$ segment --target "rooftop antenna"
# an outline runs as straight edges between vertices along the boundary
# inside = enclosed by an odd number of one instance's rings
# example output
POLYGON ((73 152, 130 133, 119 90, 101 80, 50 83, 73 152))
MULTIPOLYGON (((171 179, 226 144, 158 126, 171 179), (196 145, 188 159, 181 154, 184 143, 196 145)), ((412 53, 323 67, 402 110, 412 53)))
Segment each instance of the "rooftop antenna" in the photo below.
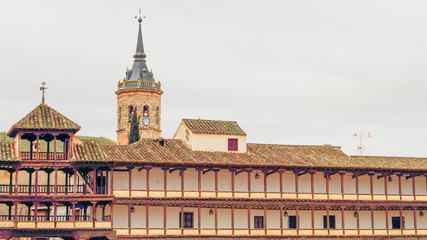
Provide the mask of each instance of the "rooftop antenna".
POLYGON ((371 137, 371 133, 369 131, 367 134, 363 134, 360 132, 358 133, 354 133, 353 136, 355 138, 359 138, 359 144, 357 148, 357 151, 360 151, 360 156, 363 156, 363 152, 365 151, 365 146, 363 144, 363 139, 365 138, 369 138, 371 137))
POLYGON ((44 105, 45 101, 45 90, 49 88, 45 87, 46 83, 43 81, 41 84, 43 85, 40 87, 40 91, 42 91, 42 102, 44 105))

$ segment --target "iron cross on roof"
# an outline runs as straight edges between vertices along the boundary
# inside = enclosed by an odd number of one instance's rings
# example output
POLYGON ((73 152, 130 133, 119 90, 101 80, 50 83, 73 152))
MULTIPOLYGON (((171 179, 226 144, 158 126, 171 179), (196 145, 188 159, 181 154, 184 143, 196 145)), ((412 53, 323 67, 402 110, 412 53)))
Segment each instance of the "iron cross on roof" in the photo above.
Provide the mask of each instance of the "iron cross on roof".
POLYGON ((45 101, 45 90, 49 88, 45 87, 46 83, 43 81, 41 84, 43 85, 40 87, 40 91, 42 91, 42 102, 44 105, 45 101))

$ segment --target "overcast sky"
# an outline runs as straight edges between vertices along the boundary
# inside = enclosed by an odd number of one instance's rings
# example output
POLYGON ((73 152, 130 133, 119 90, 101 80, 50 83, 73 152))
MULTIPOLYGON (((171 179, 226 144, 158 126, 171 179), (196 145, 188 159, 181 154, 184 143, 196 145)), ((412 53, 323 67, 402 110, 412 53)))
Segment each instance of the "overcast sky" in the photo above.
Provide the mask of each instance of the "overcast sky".
POLYGON ((196 118, 222 120, 236 120, 248 135, 248 142, 314 145, 330 144, 341 146, 344 152, 352 155, 357 154, 358 141, 352 137, 353 132, 372 133, 372 137, 364 141, 366 155, 407 156, 427 157, 427 13, 427 1, 358 0, 354 1, 285 0, 271 1, 229 1, 184 0, 178 1, 76 1, 0 1, 0 103, 1 113, 0 128, 6 131, 41 102, 40 82, 47 81, 46 103, 81 126, 80 135, 103 136, 116 140, 116 98, 117 82, 124 77, 126 68, 132 66, 137 36, 137 23, 134 18, 140 6, 146 18, 143 23, 143 35, 148 67, 153 70, 156 79, 161 81, 164 94, 162 98, 162 128, 164 137, 172 138, 182 118, 196 118))

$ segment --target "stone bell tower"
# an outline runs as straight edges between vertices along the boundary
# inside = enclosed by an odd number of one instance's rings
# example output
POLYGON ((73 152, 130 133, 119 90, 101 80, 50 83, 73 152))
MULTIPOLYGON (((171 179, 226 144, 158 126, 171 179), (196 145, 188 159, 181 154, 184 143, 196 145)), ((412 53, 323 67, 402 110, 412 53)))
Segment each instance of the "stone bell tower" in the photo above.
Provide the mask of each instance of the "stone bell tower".
POLYGON ((133 55, 134 61, 132 69, 126 71, 126 76, 122 81, 118 83, 118 89, 115 93, 117 94, 117 117, 118 121, 117 128, 117 144, 124 145, 128 144, 128 135, 130 131, 130 117, 135 109, 140 120, 139 125, 141 138, 159 138, 161 133, 161 96, 163 93, 160 82, 155 81, 152 71, 149 71, 146 62, 146 55, 144 51, 141 26, 142 20, 141 15, 138 19, 139 25, 139 29, 137 41, 136 53, 133 55))

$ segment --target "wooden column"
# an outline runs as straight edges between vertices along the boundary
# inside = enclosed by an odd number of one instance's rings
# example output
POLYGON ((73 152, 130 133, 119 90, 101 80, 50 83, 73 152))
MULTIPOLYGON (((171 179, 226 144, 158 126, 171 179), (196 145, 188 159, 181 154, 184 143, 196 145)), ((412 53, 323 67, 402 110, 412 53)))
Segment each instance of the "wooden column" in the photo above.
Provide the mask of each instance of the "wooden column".
POLYGON ((232 196, 234 199, 235 195, 235 175, 236 169, 230 169, 231 179, 231 186, 232 196))
POLYGON ((344 213, 345 214, 344 210, 345 206, 341 206, 340 209, 341 207, 341 218, 342 224, 343 234, 346 234, 344 233, 345 225, 345 217, 344 213))
POLYGON ((36 136, 36 160, 40 160, 39 151, 39 137, 40 137, 38 133, 36 136))
POLYGON ((280 217, 280 228, 282 235, 283 233, 283 226, 284 228, 283 224, 283 220, 284 216, 283 211, 283 206, 280 206, 279 209, 280 213, 279 211, 280 217))
POLYGON ((416 200, 416 192, 415 179, 415 175, 413 174, 411 174, 412 182, 412 193, 414 196, 414 200, 416 200))
POLYGON ((201 233, 201 206, 199 203, 198 208, 198 232, 200 236, 201 233))
POLYGON ((129 184, 128 182, 129 190, 129 197, 133 196, 132 195, 132 173, 133 167, 128 167, 128 171, 129 179, 128 178, 129 184))
POLYGON ((264 228, 265 234, 267 234, 267 210, 265 205, 263 206, 264 220, 263 226, 264 228))
POLYGON ((295 206, 296 212, 296 226, 298 234, 299 234, 300 223, 299 212, 299 206, 295 206))
POLYGON ((280 190, 280 198, 284 197, 283 196, 283 175, 284 171, 280 169, 281 170, 278 170, 279 175, 279 179, 280 183, 279 182, 280 190))
POLYGON ((54 171, 54 194, 57 195, 58 189, 58 168, 55 168, 54 171))
POLYGON ((74 184, 73 189, 74 187, 73 192, 76 196, 77 192, 77 169, 74 169, 73 180, 74 184))
POLYGON ((371 172, 369 173, 368 173, 370 180, 370 191, 372 201, 373 199, 373 193, 374 195, 373 190, 374 190, 373 185, 373 178, 375 174, 376 173, 371 172))
MULTIPOLYGON (((97 194, 97 168, 94 168, 93 171, 93 193, 96 194, 97 194)), ((131 196, 130 194, 129 197, 131 196)))
POLYGON ((201 197, 201 176, 203 169, 204 168, 196 168, 198 176, 198 196, 201 197))
POLYGON ((146 170, 146 184, 147 196, 150 196, 150 173, 151 167, 147 167, 145 168, 146 170))
POLYGON ((403 174, 397 174, 398 178, 398 182, 399 194, 400 200, 402 200, 402 189, 401 178, 403 174))
MULTIPOLYGON (((297 170, 293 171, 295 175, 295 192, 297 196, 298 199, 299 190, 298 187, 298 176, 299 172, 300 171, 297 170)), ((297 216, 297 220, 298 222, 298 218, 297 216)))
POLYGON ((344 195, 344 174, 345 176, 346 172, 339 172, 340 176, 341 184, 341 194, 344 195))
POLYGON ((184 196, 185 187, 184 176, 184 170, 182 169, 180 169, 181 183, 181 192, 183 198, 184 196))
POLYGON ((9 170, 8 173, 9 171, 9 194, 12 195, 13 191, 13 170, 9 170))
POLYGON ((356 191, 357 199, 359 199, 359 173, 354 173, 355 177, 356 187, 356 191))
POLYGON ((326 206, 326 210, 327 222, 326 220, 327 226, 328 234, 329 236, 330 228, 330 221, 329 208, 330 207, 326 206))
POLYGON ((50 176, 52 172, 52 169, 48 169, 47 171, 46 169, 47 177, 47 195, 50 195, 51 192, 50 191, 51 178, 50 176))
POLYGON ((383 174, 384 178, 384 184, 386 199, 388 199, 388 178, 389 174, 387 173, 385 173, 383 174))
POLYGON ((327 172, 325 173, 326 185, 326 189, 327 199, 329 199, 330 187, 330 177, 331 179, 330 174, 331 173, 327 172))
POLYGON ((92 209, 93 213, 92 214, 93 218, 92 216, 93 224, 93 228, 95 228, 96 222, 95 224, 96 220, 96 202, 92 202, 92 209))
POLYGON ((313 199, 314 197, 314 174, 317 172, 315 171, 311 171, 309 172, 310 176, 310 180, 311 184, 310 186, 311 188, 310 192, 312 196, 311 198, 313 199))
POLYGON ((110 192, 111 195, 114 195, 114 167, 111 167, 110 170, 111 181, 110 192))
POLYGON ((235 224, 234 209, 235 206, 233 205, 231 205, 231 224, 232 234, 234 235, 235 224))
POLYGON ((146 205, 146 228, 147 234, 148 234, 150 226, 149 220, 150 212, 149 213, 150 207, 149 209, 150 204, 146 204, 145 207, 146 205))
POLYGON ((217 198, 218 196, 218 175, 219 169, 216 169, 214 170, 215 174, 215 194, 217 198))
POLYGON ((110 206, 110 210, 111 220, 110 219, 111 223, 112 228, 114 225, 114 216, 113 212, 114 206, 111 202, 110 206))
POLYGON ((56 162, 57 158, 57 138, 56 140, 57 135, 55 133, 54 138, 54 159, 56 162))
POLYGON ((162 169, 164 172, 164 186, 165 196, 167 196, 167 171, 170 169, 168 168, 162 168, 162 169))
POLYGON ((38 195, 38 178, 39 168, 35 168, 35 187, 34 191, 35 195, 38 195))
POLYGON ((267 197, 267 190, 268 192, 267 185, 267 175, 268 171, 269 170, 265 169, 262 171, 263 175, 263 186, 264 196, 267 197))
POLYGON ((75 211, 75 205, 78 203, 76 202, 71 202, 72 204, 72 220, 75 224, 76 220, 75 211))
POLYGON ((402 212, 402 207, 399 207, 399 211, 400 223, 400 228, 401 230, 404 229, 403 223, 402 212))
POLYGON ((388 214, 388 208, 390 207, 385 207, 385 211, 386 223, 386 229, 388 234, 389 226, 389 222, 388 218, 389 218, 388 216, 389 212, 388 214))
MULTIPOLYGON (((184 223, 184 205, 181 205, 181 208, 180 213, 181 211, 180 218, 180 223, 181 235, 183 235, 184 223)), ((216 215, 216 210, 215 213, 216 215)))
POLYGON ((357 221, 357 227, 358 235, 360 235, 360 218, 359 207, 356 207, 357 221))
POLYGON ((248 175, 248 192, 250 198, 251 192, 251 174, 252 170, 249 170, 247 171, 248 175))
POLYGON ((215 207, 215 233, 217 236, 218 232, 218 212, 217 205, 213 206, 215 207))
POLYGON ((36 228, 37 226, 38 216, 37 218, 38 214, 38 208, 39 204, 40 203, 36 202, 34 204, 35 208, 34 209, 34 220, 36 224, 36 228))
POLYGON ((19 187, 18 182, 18 176, 19 168, 16 168, 15 171, 15 194, 18 194, 18 185, 19 187))
POLYGON ((29 182, 28 184, 29 186, 29 192, 28 192, 31 196, 32 190, 31 192, 32 186, 32 175, 33 171, 31 169, 29 172, 28 170, 29 176, 29 180, 28 178, 29 182))
POLYGON ((166 235, 167 231, 167 204, 163 204, 163 221, 164 235, 166 235))
MULTIPOLYGON (((128 205, 128 229, 130 234, 132 222, 132 210, 131 210, 133 206, 134 205, 128 205)), ((148 232, 147 233, 148 235, 148 232)))
POLYGON ((250 210, 251 206, 249 205, 247 205, 248 215, 248 230, 250 235, 251 225, 251 208, 250 210))
POLYGON ((374 218, 375 220, 374 215, 374 207, 372 206, 370 206, 371 216, 371 227, 374 232, 375 227, 375 223, 374 218))
MULTIPOLYGON (((314 232, 314 230, 315 229, 315 225, 314 210, 314 206, 310 206, 311 214, 311 227, 314 232)), ((313 231, 313 235, 314 233, 313 231)))
POLYGON ((414 223, 414 229, 417 230, 417 216, 415 207, 413 207, 413 211, 414 221, 413 219, 414 223))
POLYGON ((18 221, 18 216, 17 218, 18 214, 17 216, 18 210, 18 208, 19 202, 14 202, 15 208, 14 216, 15 226, 18 221))
POLYGON ((54 228, 56 228, 58 220, 57 217, 57 207, 58 203, 55 202, 54 205, 54 228))

